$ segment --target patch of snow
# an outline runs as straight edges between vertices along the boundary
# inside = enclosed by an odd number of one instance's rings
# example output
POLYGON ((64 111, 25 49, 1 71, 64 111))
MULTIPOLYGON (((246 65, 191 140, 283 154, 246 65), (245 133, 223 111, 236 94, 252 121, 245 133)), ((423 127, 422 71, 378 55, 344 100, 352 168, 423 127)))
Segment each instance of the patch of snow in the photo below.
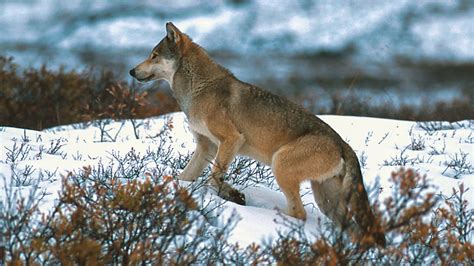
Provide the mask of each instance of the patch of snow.
MULTIPOLYGON (((48 192, 40 208, 46 213, 54 204, 61 186, 61 178, 71 171, 78 171, 85 167, 96 167, 100 162, 106 165, 113 163, 115 155, 123 156, 131 151, 143 155, 148 151, 171 146, 174 150, 173 156, 185 155, 191 153, 195 146, 192 136, 187 127, 186 119, 183 113, 175 113, 166 116, 142 120, 144 126, 139 129, 139 139, 135 138, 133 128, 128 121, 110 122, 107 127, 111 134, 117 132, 116 141, 101 142, 100 130, 96 127, 98 122, 87 125, 74 125, 57 127, 43 131, 38 131, 4 127, 0 127, 0 198, 4 199, 6 186, 11 187, 26 197, 31 189, 29 184, 16 184, 13 179, 12 171, 22 172, 29 167, 35 169, 33 180, 40 181, 40 188, 48 192), (22 143, 30 150, 25 156, 14 163, 11 162, 11 152, 16 144, 17 149, 22 143), (153 137, 159 132, 168 119, 172 119, 173 126, 164 138, 157 139, 153 137), (62 147, 55 153, 44 152, 58 141, 62 147), (53 179, 47 182, 38 180, 40 174, 53 174, 53 179)), ((456 123, 440 122, 431 122, 421 123, 374 118, 325 115, 320 117, 337 131, 353 148, 364 163, 362 168, 365 186, 372 186, 377 180, 383 189, 379 201, 390 194, 390 174, 402 166, 416 169, 422 174, 426 174, 436 187, 437 191, 447 195, 462 182, 469 190, 466 194, 467 199, 474 199, 474 157, 472 152, 474 147, 474 121, 461 121, 456 123), (456 170, 449 168, 449 162, 465 153, 466 163, 471 167, 455 178, 456 170), (414 140, 423 142, 418 149, 410 148, 414 140), (401 157, 405 158, 405 163, 396 163, 401 157), (427 125, 431 125, 436 130, 429 130, 427 125)), ((286 200, 282 192, 267 183, 243 188, 247 201, 247 206, 241 206, 226 201, 220 219, 226 220, 235 210, 240 219, 231 235, 231 240, 246 245, 252 242, 266 240, 277 236, 277 230, 282 230, 280 211, 284 213, 286 206, 286 200)), ((304 227, 309 233, 318 230, 318 219, 326 219, 315 204, 309 183, 303 183, 301 189, 308 218, 304 227)), ((206 197, 217 197, 211 188, 199 192, 206 197)), ((147 164, 146 169, 152 170, 154 166, 147 164)), ((470 207, 474 207, 474 202, 470 201, 470 207)))

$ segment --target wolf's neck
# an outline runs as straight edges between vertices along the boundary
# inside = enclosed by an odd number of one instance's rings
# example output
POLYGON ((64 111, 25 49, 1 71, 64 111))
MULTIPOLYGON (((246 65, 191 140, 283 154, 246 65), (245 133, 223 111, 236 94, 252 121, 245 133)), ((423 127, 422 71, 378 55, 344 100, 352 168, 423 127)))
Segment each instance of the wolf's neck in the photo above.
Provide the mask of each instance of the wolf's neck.
POLYGON ((186 55, 182 57, 181 61, 174 76, 172 88, 179 103, 180 102, 186 102, 188 98, 201 93, 208 88, 211 88, 212 83, 227 76, 232 76, 232 73, 212 60, 203 49, 196 45, 188 50, 186 55))

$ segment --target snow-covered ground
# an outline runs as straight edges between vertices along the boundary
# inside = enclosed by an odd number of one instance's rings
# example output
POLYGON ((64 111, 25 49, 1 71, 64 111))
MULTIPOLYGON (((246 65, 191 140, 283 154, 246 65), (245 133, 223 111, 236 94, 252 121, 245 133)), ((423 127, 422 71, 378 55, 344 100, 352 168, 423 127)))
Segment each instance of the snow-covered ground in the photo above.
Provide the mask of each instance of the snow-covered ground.
MULTIPOLYGON (((144 156, 144 167, 140 169, 143 176, 156 173, 157 165, 144 155, 162 150, 172 149, 171 157, 176 157, 191 154, 195 145, 188 129, 184 113, 175 113, 166 116, 135 121, 135 129, 130 121, 106 122, 97 121, 89 125, 79 125, 63 126, 42 131, 36 131, 5 127, 0 127, 0 198, 4 201, 6 188, 11 188, 26 197, 32 185, 38 183, 40 188, 48 192, 41 206, 41 211, 48 212, 57 198, 61 185, 61 178, 71 171, 80 171, 85 167, 96 168, 100 165, 113 165, 118 168, 117 157, 123 158, 128 154, 137 157, 144 156), (33 177, 26 181, 22 178, 26 175, 33 177), (171 121, 172 127, 163 127, 171 121)), ((421 123, 373 118, 333 116, 319 116, 335 129, 354 149, 358 155, 362 166, 365 185, 370 187, 377 180, 383 189, 379 197, 384 198, 390 194, 389 178, 392 171, 398 170, 401 166, 412 168, 428 176, 438 191, 449 196, 454 188, 461 182, 469 189, 465 198, 471 201, 469 208, 474 208, 474 120, 453 123, 441 122, 429 122, 421 123)), ((274 182, 272 177, 257 184, 248 185, 243 188, 247 201, 247 206, 237 205, 231 202, 224 202, 220 218, 229 217, 235 209, 240 219, 232 233, 230 242, 237 241, 244 245, 263 240, 275 235, 280 227, 278 209, 285 209, 285 199, 274 182)), ((316 230, 318 218, 325 219, 314 203, 309 184, 303 184, 301 190, 308 215, 305 227, 308 231, 316 230)), ((220 200, 211 189, 199 189, 200 196, 220 200)), ((176 175, 180 170, 168 165, 162 165, 165 174, 176 175)), ((179 182, 185 187, 191 184, 184 182, 179 182)))

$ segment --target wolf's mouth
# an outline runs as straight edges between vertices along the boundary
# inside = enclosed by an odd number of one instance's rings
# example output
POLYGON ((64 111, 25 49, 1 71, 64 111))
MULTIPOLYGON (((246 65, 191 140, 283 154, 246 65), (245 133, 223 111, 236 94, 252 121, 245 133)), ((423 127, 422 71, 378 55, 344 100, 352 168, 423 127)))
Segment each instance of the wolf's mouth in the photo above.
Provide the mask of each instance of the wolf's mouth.
POLYGON ((137 79, 139 78, 136 79, 141 82, 146 82, 151 80, 154 76, 152 73, 151 75, 145 78, 141 79, 137 79))

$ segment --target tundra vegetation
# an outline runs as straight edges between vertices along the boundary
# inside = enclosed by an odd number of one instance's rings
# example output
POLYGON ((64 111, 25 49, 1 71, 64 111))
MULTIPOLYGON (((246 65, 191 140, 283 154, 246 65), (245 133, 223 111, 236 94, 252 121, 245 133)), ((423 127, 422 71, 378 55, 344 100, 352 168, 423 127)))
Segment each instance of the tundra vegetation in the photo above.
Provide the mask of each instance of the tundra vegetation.
MULTIPOLYGON (((158 85, 145 89, 139 84, 133 82, 129 83, 118 79, 111 71, 90 69, 81 72, 77 72, 73 70, 67 71, 62 68, 55 70, 50 70, 44 64, 40 69, 30 68, 22 69, 9 57, 0 56, 0 82, 1 86, 0 101, 0 125, 41 130, 47 128, 55 126, 89 121, 97 119, 138 119, 178 111, 179 108, 170 91, 158 85)), ((285 95, 294 101, 301 104, 315 113, 320 114, 327 114, 365 116, 418 121, 456 121, 474 118, 474 106, 471 101, 472 96, 467 89, 465 97, 448 102, 431 103, 427 102, 420 106, 412 106, 406 105, 398 106, 387 103, 379 105, 368 104, 360 97, 335 90, 331 93, 331 104, 327 107, 319 107, 316 100, 310 96, 297 93, 285 95)))
MULTIPOLYGON (((183 165, 188 158, 171 156, 172 151, 161 149, 151 150, 142 155, 131 152, 123 156, 115 155, 115 165, 101 164, 72 172, 62 178, 62 187, 57 200, 48 212, 39 210, 47 192, 40 184, 54 182, 55 174, 43 171, 38 175, 33 174, 37 169, 19 169, 17 165, 29 150, 23 146, 16 146, 8 156, 7 162, 11 168, 16 181, 8 184, 3 177, 5 200, 1 205, 1 229, 5 239, 6 263, 45 264, 67 263, 134 264, 142 263, 159 264, 219 263, 234 264, 282 263, 291 265, 326 264, 393 264, 470 263, 474 259, 473 234, 474 211, 469 206, 465 194, 468 189, 462 185, 452 190, 451 196, 432 193, 432 185, 426 177, 411 169, 402 169, 390 175, 391 195, 380 202, 376 199, 381 189, 376 183, 368 189, 374 211, 380 219, 387 238, 387 246, 383 248, 375 246, 371 238, 356 240, 331 223, 320 221, 321 229, 316 233, 308 234, 300 222, 281 214, 282 231, 278 232, 278 237, 244 247, 227 240, 239 218, 235 214, 223 220, 219 218, 222 202, 204 197, 200 190, 204 189, 203 182, 183 185, 171 175, 165 175, 164 165, 173 166, 183 165), (154 173, 142 174, 147 161, 151 161, 156 169, 154 173), (21 196, 23 188, 29 190, 26 197, 21 196)), ((260 166, 248 168, 253 162, 246 159, 240 159, 233 164, 232 175, 238 175, 241 184, 248 186, 268 179, 268 172, 260 166)))

